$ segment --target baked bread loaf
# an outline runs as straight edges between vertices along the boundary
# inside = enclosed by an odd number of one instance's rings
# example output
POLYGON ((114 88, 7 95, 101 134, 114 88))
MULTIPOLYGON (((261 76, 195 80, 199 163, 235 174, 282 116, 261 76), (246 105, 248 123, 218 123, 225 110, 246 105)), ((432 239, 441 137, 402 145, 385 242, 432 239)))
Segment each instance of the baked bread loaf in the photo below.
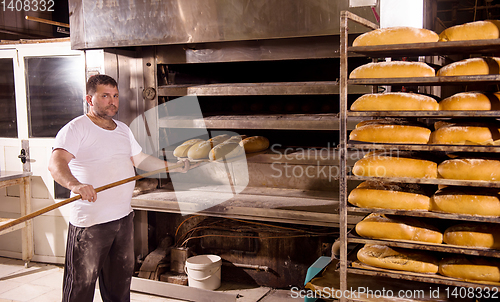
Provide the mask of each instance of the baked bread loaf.
POLYGON ((348 202, 358 207, 367 208, 396 209, 399 210, 423 210, 428 211, 430 207, 430 196, 423 190, 421 186, 417 184, 395 183, 386 183, 374 181, 365 181, 352 190, 348 197, 348 202))
POLYGON ((443 234, 435 227, 425 223, 418 219, 411 217, 388 216, 381 214, 371 214, 357 224, 355 228, 358 235, 369 238, 380 239, 406 240, 422 242, 435 243, 439 244, 443 242, 443 234))
POLYGON ((269 141, 266 137, 260 136, 254 136, 243 139, 240 143, 240 144, 244 149, 246 153, 250 153, 259 152, 265 150, 269 147, 269 141))
POLYGON ((229 135, 223 134, 224 135, 219 135, 212 138, 206 141, 201 142, 197 143, 190 148, 187 155, 189 159, 195 160, 202 159, 207 159, 209 154, 210 150, 219 144, 229 139, 229 135))
POLYGON ((500 260, 493 258, 479 257, 459 255, 455 255, 442 259, 439 263, 439 273, 442 275, 455 278, 473 281, 477 281, 500 282, 500 260))
POLYGON ((400 177, 423 178, 437 178, 437 164, 432 161, 409 157, 405 157, 401 155, 393 156, 381 153, 383 154, 375 154, 367 156, 357 161, 354 165, 352 171, 354 175, 358 176, 381 177, 400 177))
POLYGON ((437 42, 439 38, 438 34, 432 31, 425 29, 402 26, 395 27, 390 27, 373 30, 360 35, 354 40, 352 46, 366 46, 379 45, 402 44, 416 43, 437 42))
POLYGON ((466 59, 446 65, 438 70, 437 76, 456 76, 479 75, 495 75, 500 73, 500 58, 494 57, 480 57, 472 58, 466 59))
POLYGON ((480 188, 464 187, 450 186, 438 190, 431 198, 431 211, 450 213, 464 214, 486 216, 500 216, 500 190, 493 188, 480 188))
POLYGON ((438 110, 439 108, 438 102, 432 97, 414 93, 394 92, 389 92, 387 93, 380 93, 366 94, 360 97, 351 105, 350 109, 353 111, 409 111, 432 110, 438 110))
POLYGON ((493 159, 471 158, 458 158, 444 161, 438 165, 438 172, 441 177, 446 179, 469 180, 496 181, 500 180, 500 161, 493 159))
POLYGON ((443 120, 439 120, 435 122, 434 123, 434 129, 437 130, 444 127, 455 126, 483 126, 487 125, 489 127, 493 126, 494 127, 500 128, 500 123, 491 121, 492 120, 485 122, 485 118, 480 118, 478 119, 459 119, 443 120))
POLYGON ((212 149, 209 154, 209 159, 213 161, 217 161, 229 159, 237 157, 245 154, 243 147, 237 142, 227 141, 224 142, 220 144, 219 144, 212 149))
POLYGON ((186 141, 174 149, 173 155, 177 157, 187 157, 188 152, 191 147, 196 144, 205 141, 201 139, 192 139, 187 141, 186 141))
POLYGON ((351 72, 349 77, 353 79, 356 78, 391 78, 414 77, 435 77, 435 70, 425 63, 421 62, 395 61, 388 62, 370 63, 357 67, 351 72))
POLYGON ((349 139, 366 142, 379 143, 391 143, 414 144, 427 144, 431 132, 428 128, 409 125, 401 125, 393 124, 389 125, 385 124, 372 124, 358 127, 349 134, 349 139))
POLYGON ((429 144, 452 144, 463 145, 486 144, 491 144, 495 141, 500 139, 500 127, 493 124, 480 123, 476 124, 457 123, 441 126, 430 134, 429 144))
POLYGON ((367 244, 357 252, 357 256, 358 260, 363 263, 371 266, 388 269, 414 272, 421 273, 438 273, 438 259, 430 253, 424 251, 395 248, 382 245, 369 245, 367 244))
POLYGON ((450 227, 445 230, 443 240, 445 243, 454 245, 472 247, 495 249, 500 249, 500 226, 495 224, 479 223, 462 223, 450 227))
POLYGON ((480 111, 485 110, 500 110, 500 92, 489 93, 483 92, 462 92, 451 96, 439 102, 439 110, 476 110, 480 111))
POLYGON ((238 136, 231 136, 228 140, 224 141, 224 143, 233 142, 239 143, 240 142, 244 139, 246 138, 246 136, 242 136, 236 135, 238 136))
POLYGON ((471 40, 492 39, 496 39, 500 38, 500 20, 487 20, 485 21, 477 21, 454 26, 448 28, 443 31, 439 36, 439 41, 458 41, 471 40))

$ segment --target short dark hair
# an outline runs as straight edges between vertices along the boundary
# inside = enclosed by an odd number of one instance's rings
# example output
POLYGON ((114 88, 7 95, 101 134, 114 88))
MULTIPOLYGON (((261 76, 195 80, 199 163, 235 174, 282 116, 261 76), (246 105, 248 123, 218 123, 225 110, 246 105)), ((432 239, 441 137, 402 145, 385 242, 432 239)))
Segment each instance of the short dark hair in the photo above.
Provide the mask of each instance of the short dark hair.
POLYGON ((93 95, 97 90, 97 86, 100 85, 108 85, 114 87, 118 87, 118 85, 116 81, 111 77, 107 75, 102 74, 98 74, 90 77, 87 82, 86 87, 86 91, 87 95, 93 95))

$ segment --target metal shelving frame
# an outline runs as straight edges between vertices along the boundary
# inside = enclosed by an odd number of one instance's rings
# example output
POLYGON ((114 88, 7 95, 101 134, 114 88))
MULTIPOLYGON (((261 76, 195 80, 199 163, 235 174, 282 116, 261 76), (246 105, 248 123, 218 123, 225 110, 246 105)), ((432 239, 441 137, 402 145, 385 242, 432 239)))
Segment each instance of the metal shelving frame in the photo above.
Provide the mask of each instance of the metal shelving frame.
MULTIPOLYGON (((374 178, 348 175, 346 162, 348 149, 352 148, 368 150, 379 149, 426 151, 467 152, 489 152, 500 153, 499 146, 420 145, 376 144, 360 142, 350 142, 347 138, 347 122, 350 117, 426 117, 430 118, 449 117, 500 117, 500 111, 408 111, 350 112, 347 107, 348 88, 352 85, 415 85, 419 86, 462 85, 473 83, 500 83, 500 75, 414 78, 366 79, 348 79, 348 52, 359 54, 374 58, 398 56, 411 56, 498 52, 500 45, 500 39, 471 41, 441 42, 376 46, 348 47, 348 22, 352 21, 363 25, 372 30, 379 28, 376 24, 344 10, 341 14, 340 69, 340 161, 341 169, 339 194, 340 210, 340 237, 341 243, 339 272, 340 276, 340 291, 348 291, 347 273, 383 277, 460 287, 489 288, 498 288, 499 284, 484 282, 469 282, 433 274, 421 274, 380 269, 365 266, 349 258, 347 251, 347 243, 360 243, 383 244, 391 246, 429 250, 440 252, 455 253, 500 258, 500 251, 488 249, 471 248, 441 244, 425 244, 400 240, 383 240, 363 238, 355 234, 350 234, 347 223, 348 213, 373 213, 403 215, 429 218, 500 223, 499 217, 494 217, 432 212, 358 208, 347 204, 347 184, 349 180, 369 180, 374 178)), ((392 178, 376 178, 382 181, 413 183, 486 187, 500 187, 500 181, 468 181, 445 179, 436 179, 392 178)), ((345 297, 339 301, 348 301, 345 297)))

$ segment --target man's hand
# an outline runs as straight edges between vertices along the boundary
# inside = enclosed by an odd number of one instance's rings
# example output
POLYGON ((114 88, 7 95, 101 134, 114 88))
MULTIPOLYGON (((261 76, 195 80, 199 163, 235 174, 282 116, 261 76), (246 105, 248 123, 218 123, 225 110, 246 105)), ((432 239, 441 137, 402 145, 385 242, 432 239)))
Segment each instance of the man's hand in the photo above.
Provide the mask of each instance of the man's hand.
POLYGON ((196 164, 191 163, 188 159, 181 159, 183 160, 179 160, 178 163, 184 163, 184 165, 182 168, 178 168, 171 171, 172 172, 176 172, 185 173, 189 171, 189 170, 198 166, 199 166, 200 163, 194 163, 196 164))
POLYGON ((91 202, 95 202, 97 198, 97 194, 95 190, 92 185, 80 183, 72 174, 69 168, 68 163, 75 157, 70 153, 63 149, 55 149, 52 153, 49 163, 48 167, 51 174, 55 181, 62 185, 64 187, 71 190, 74 194, 79 194, 82 196, 82 200, 87 200, 91 202))
POLYGON ((74 185, 70 185, 70 188, 72 192, 76 194, 80 194, 82 196, 81 199, 83 200, 87 200, 90 202, 95 202, 97 198, 97 194, 95 190, 92 185, 79 183, 74 185))

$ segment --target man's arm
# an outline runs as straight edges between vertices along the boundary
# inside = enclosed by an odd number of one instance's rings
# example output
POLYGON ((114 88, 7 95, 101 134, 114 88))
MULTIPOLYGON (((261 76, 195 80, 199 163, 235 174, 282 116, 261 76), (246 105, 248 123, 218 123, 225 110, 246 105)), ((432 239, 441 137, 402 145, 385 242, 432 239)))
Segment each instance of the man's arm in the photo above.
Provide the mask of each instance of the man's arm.
MULTIPOLYGON (((140 152, 140 153, 132 157, 132 161, 134 166, 139 169, 146 171, 152 171, 160 169, 167 166, 167 162, 147 154, 140 152)), ((173 169, 167 172, 187 172, 191 168, 193 168, 188 160, 184 160, 184 167, 173 169)))
POLYGON ((87 200, 93 202, 95 202, 97 198, 97 194, 94 189, 92 185, 80 183, 73 175, 70 170, 68 164, 73 159, 73 155, 67 151, 63 149, 55 149, 52 153, 49 162, 48 168, 51 174, 55 181, 64 187, 71 190, 74 194, 79 194, 82 196, 82 200, 87 200))

